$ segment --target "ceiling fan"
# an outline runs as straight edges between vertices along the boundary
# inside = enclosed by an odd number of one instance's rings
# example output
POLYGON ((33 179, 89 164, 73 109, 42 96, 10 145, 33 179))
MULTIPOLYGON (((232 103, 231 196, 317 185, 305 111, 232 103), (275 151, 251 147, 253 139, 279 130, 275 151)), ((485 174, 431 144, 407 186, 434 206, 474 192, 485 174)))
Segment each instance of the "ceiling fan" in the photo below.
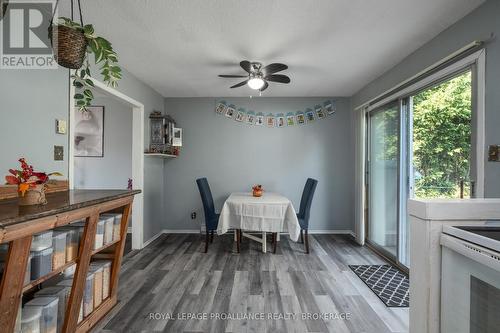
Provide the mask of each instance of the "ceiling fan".
POLYGON ((269 86, 269 82, 285 83, 286 84, 290 83, 290 78, 285 75, 275 73, 288 69, 287 65, 279 63, 273 63, 263 67, 261 63, 257 62, 250 62, 245 60, 240 62, 240 66, 249 74, 243 75, 219 75, 219 77, 226 78, 247 78, 247 79, 230 87, 231 88, 235 88, 243 86, 246 84, 252 89, 262 91, 266 90, 269 86))

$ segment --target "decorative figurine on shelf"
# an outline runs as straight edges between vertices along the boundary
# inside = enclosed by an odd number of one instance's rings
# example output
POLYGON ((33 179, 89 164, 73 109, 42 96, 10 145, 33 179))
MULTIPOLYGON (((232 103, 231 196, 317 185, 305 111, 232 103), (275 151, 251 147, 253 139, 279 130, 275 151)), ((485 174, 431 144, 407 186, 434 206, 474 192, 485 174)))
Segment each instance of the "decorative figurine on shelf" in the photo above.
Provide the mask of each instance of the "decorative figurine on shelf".
POLYGON ((149 115, 150 121, 150 143, 149 152, 164 153, 166 152, 168 148, 172 146, 173 136, 173 130, 175 126, 175 122, 172 117, 167 115, 163 115, 160 111, 154 111, 149 115))
POLYGON ((132 178, 129 178, 128 181, 127 189, 130 190, 134 189, 133 188, 133 182, 132 178))
POLYGON ((19 161, 21 164, 21 170, 8 169, 11 175, 4 176, 8 185, 17 185, 18 187, 19 205, 33 205, 46 204, 47 202, 45 196, 45 189, 50 176, 62 176, 62 174, 58 172, 49 173, 41 172, 34 172, 33 166, 27 164, 26 160, 20 157, 19 161))
POLYGON ((264 191, 262 187, 262 185, 256 185, 252 187, 253 192, 253 196, 256 197, 260 197, 262 196, 264 191))

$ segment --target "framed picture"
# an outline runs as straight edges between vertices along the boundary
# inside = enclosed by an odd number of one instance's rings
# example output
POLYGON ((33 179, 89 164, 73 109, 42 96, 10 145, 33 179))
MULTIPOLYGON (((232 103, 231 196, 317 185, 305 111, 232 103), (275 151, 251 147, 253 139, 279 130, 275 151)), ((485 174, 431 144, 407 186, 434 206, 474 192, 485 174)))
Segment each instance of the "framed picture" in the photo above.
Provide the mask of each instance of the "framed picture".
POLYGON ((270 127, 275 127, 276 125, 276 119, 275 117, 270 115, 271 116, 267 116, 266 122, 267 120, 267 126, 270 127))
POLYGON ((300 112, 296 114, 296 123, 300 125, 306 124, 305 123, 305 117, 303 113, 301 112, 300 112))
POLYGON ((172 146, 174 146, 178 147, 182 146, 182 128, 178 128, 174 127, 173 129, 172 142, 172 146))
POLYGON ((315 106, 316 116, 319 118, 317 119, 321 119, 325 117, 325 113, 321 105, 316 105, 318 106, 315 106))
POLYGON ((224 114, 226 110, 226 105, 223 103, 221 102, 217 104, 216 109, 215 108, 216 113, 220 114, 224 114))
POLYGON ((335 108, 332 101, 328 101, 324 103, 324 108, 329 115, 333 114, 334 112, 335 114, 335 108))
POLYGON ((241 122, 243 121, 245 116, 245 112, 243 110, 239 110, 236 115, 236 116, 235 120, 241 122))
POLYGON ((264 125, 264 116, 262 115, 257 115, 255 118, 255 125, 260 126, 264 125))
POLYGON ((231 106, 226 108, 225 116, 229 118, 233 118, 236 111, 233 107, 232 108, 231 106))
POLYGON ((288 115, 287 118, 287 126, 294 126, 295 122, 295 117, 292 115, 288 115))
POLYGON ((305 113, 307 121, 310 122, 314 121, 315 119, 314 112, 312 110, 308 109, 305 113))
POLYGON ((77 108, 74 109, 75 129, 75 135, 74 139, 75 151, 74 156, 83 157, 104 157, 104 106, 91 106, 87 107, 87 111, 81 111, 77 108))

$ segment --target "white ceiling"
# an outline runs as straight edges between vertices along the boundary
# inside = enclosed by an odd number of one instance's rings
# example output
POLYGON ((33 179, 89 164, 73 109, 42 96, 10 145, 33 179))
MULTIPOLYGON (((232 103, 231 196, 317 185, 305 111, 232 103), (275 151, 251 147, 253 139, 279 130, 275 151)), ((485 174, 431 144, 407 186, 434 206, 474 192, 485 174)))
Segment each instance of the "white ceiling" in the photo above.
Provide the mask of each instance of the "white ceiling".
MULTIPOLYGON (((291 77, 291 84, 271 84, 264 96, 350 96, 482 3, 482 0, 247 0, 82 0, 85 21, 94 24, 98 32, 111 41, 119 54, 120 62, 126 69, 166 97, 249 96, 253 91, 247 87, 228 89, 240 79, 218 79, 217 74, 243 74, 238 64, 242 60, 259 61, 265 63, 282 62, 290 66, 284 73, 291 77)), ((68 16, 66 8, 62 7, 58 15, 68 16)))

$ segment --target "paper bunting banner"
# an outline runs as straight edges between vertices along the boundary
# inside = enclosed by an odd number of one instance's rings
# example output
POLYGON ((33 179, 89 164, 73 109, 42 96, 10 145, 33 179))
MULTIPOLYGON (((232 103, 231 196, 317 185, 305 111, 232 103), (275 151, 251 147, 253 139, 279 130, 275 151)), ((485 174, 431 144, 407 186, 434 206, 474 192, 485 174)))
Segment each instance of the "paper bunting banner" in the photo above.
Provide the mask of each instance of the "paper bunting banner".
POLYGON ((317 119, 321 119, 325 117, 325 114, 322 106, 321 105, 317 105, 315 106, 316 116, 319 118, 317 119))
POLYGON ((215 109, 216 113, 239 122, 249 124, 247 125, 265 126, 275 128, 290 127, 314 122, 318 120, 324 119, 331 115, 335 114, 336 110, 334 101, 330 100, 325 101, 323 104, 317 104, 302 111, 282 113, 275 114, 271 113, 265 115, 262 112, 248 111, 244 108, 235 106, 234 104, 230 104, 223 100, 216 102, 215 109))
POLYGON ((330 101, 328 101, 324 103, 324 107, 328 114, 330 115, 334 113, 335 113, 335 109, 333 103, 330 101))
POLYGON ((305 117, 303 112, 302 111, 298 111, 296 114, 296 122, 298 125, 302 125, 305 124, 305 117))
POLYGON ((294 126, 295 124, 295 117, 293 113, 292 112, 288 112, 290 113, 287 113, 286 118, 287 122, 287 126, 294 126))
POLYGON ((253 125, 255 121, 255 113, 252 111, 248 111, 246 117, 246 123, 250 125, 253 125))
POLYGON ((246 115, 245 110, 243 108, 239 108, 236 115, 235 120, 241 122, 243 121, 246 115))
POLYGON ((236 111, 234 105, 228 105, 230 106, 226 107, 225 116, 229 118, 233 118, 235 114, 236 111))
POLYGON ((262 126, 264 125, 264 117, 263 113, 259 112, 258 114, 257 112, 256 118, 255 125, 262 126))
POLYGON ((224 114, 226 110, 226 105, 224 101, 220 102, 219 102, 216 107, 216 113, 220 114, 224 114))
POLYGON ((266 123, 268 127, 275 127, 276 125, 276 119, 274 115, 272 114, 268 114, 266 117, 266 123))
POLYGON ((313 110, 309 108, 307 108, 305 112, 306 118, 308 123, 309 122, 313 122, 315 120, 315 116, 313 110))

